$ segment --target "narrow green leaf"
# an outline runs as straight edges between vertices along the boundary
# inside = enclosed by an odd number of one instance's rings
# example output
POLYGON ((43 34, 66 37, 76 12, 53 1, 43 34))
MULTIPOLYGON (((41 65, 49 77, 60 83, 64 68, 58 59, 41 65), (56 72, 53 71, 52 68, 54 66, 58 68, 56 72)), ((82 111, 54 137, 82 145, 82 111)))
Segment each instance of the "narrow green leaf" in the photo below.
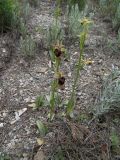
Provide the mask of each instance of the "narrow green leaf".
POLYGON ((37 120, 36 123, 37 126, 40 134, 41 136, 45 136, 47 132, 47 127, 39 120, 37 120))

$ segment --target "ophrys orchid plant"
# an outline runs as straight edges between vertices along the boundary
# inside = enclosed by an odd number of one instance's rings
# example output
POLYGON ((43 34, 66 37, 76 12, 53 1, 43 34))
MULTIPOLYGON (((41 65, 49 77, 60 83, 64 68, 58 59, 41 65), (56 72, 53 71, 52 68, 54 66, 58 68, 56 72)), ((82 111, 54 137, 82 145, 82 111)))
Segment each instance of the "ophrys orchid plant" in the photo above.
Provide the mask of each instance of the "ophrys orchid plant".
POLYGON ((72 88, 70 99, 68 101, 66 109, 66 114, 71 117, 72 115, 73 117, 73 110, 75 106, 76 100, 76 96, 75 98, 76 93, 76 89, 78 80, 80 75, 80 71, 83 67, 84 63, 84 50, 85 40, 86 40, 89 29, 89 25, 91 24, 91 21, 86 18, 85 18, 80 21, 80 22, 83 28, 82 32, 80 32, 79 39, 80 37, 79 41, 80 40, 79 44, 80 52, 77 64, 77 68, 76 69, 73 83, 72 88))

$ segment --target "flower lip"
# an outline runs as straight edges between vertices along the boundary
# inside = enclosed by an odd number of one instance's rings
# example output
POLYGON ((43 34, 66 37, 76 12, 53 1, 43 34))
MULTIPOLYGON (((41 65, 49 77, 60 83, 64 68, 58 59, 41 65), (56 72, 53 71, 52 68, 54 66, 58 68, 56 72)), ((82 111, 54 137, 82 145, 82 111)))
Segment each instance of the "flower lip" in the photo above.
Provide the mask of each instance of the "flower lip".
POLYGON ((59 78, 58 79, 58 84, 60 85, 64 85, 65 81, 65 77, 63 76, 59 78))
POLYGON ((63 52, 59 49, 57 47, 54 51, 54 53, 56 57, 60 57, 62 53, 63 52))

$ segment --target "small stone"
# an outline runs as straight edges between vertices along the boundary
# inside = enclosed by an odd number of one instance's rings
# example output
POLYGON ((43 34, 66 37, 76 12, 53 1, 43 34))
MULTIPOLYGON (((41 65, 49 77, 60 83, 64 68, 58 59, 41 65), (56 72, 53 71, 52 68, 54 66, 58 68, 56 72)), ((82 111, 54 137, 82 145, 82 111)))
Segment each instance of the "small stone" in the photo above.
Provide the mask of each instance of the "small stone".
POLYGON ((33 77, 32 78, 31 76, 30 81, 33 81, 33 77))
POLYGON ((44 67, 40 67, 42 68, 38 68, 36 71, 36 73, 45 73, 46 72, 48 68, 44 67))
POLYGON ((23 96, 23 92, 25 91, 21 90, 19 91, 21 96, 22 94, 23 96))
POLYGON ((3 112, 3 117, 5 118, 7 116, 7 112, 3 112))
POLYGON ((23 153, 23 157, 25 158, 29 155, 27 153, 23 153))
POLYGON ((72 75, 72 73, 70 71, 68 74, 68 77, 71 77, 72 75))
POLYGON ((98 64, 102 64, 102 60, 103 61, 101 58, 98 62, 98 64))
POLYGON ((1 128, 5 125, 3 123, 0 123, 0 128, 1 128))
POLYGON ((38 151, 34 158, 34 160, 45 160, 45 156, 43 152, 44 151, 38 151))
POLYGON ((82 95, 82 92, 78 92, 77 95, 80 96, 82 95))
POLYGON ((5 53, 6 51, 5 47, 4 49, 3 47, 2 52, 5 53))
POLYGON ((48 55, 48 51, 45 51, 44 54, 46 57, 48 55))
POLYGON ((53 137, 54 135, 54 133, 52 132, 50 132, 46 135, 49 137, 53 137))
POLYGON ((9 149, 10 148, 14 148, 15 144, 15 142, 13 141, 7 145, 9 149))
POLYGON ((29 97, 23 100, 27 103, 31 101, 31 98, 29 97))

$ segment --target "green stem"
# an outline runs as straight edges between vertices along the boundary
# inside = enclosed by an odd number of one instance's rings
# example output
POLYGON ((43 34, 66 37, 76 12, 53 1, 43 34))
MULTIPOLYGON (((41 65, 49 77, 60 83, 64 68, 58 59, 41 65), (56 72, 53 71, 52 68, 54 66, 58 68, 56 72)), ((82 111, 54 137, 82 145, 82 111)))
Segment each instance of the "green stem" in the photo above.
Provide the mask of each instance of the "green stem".
POLYGON ((52 115, 54 113, 55 107, 55 93, 57 88, 57 84, 56 80, 54 80, 51 86, 51 90, 50 101, 50 120, 52 115))
MULTIPOLYGON (((50 103, 50 119, 52 119, 52 115, 54 114, 55 110, 55 94, 57 91, 58 86, 57 81, 55 78, 51 86, 51 90, 50 103)), ((59 72, 60 60, 60 58, 59 60, 56 56, 55 61, 55 68, 54 69, 56 74, 60 73, 59 72)))
POLYGON ((56 69, 56 73, 60 72, 59 71, 60 61, 60 59, 56 57, 55 63, 56 69))
MULTIPOLYGON (((75 105, 75 93, 76 87, 80 73, 80 70, 82 66, 82 62, 83 58, 82 60, 83 54, 83 50, 82 48, 80 55, 78 63, 78 65, 75 77, 74 82, 72 87, 72 91, 71 95, 70 100, 72 100, 74 105, 75 105)), ((73 105, 72 108, 74 107, 73 105)))
POLYGON ((80 54, 78 62, 78 65, 74 80, 72 88, 72 91, 70 99, 68 103, 68 109, 67 107, 68 111, 68 114, 70 114, 69 111, 70 113, 73 109, 75 104, 75 93, 78 80, 80 73, 80 72, 82 65, 83 57, 84 49, 84 45, 87 33, 87 32, 86 28, 85 28, 81 37, 80 38, 80 54))

